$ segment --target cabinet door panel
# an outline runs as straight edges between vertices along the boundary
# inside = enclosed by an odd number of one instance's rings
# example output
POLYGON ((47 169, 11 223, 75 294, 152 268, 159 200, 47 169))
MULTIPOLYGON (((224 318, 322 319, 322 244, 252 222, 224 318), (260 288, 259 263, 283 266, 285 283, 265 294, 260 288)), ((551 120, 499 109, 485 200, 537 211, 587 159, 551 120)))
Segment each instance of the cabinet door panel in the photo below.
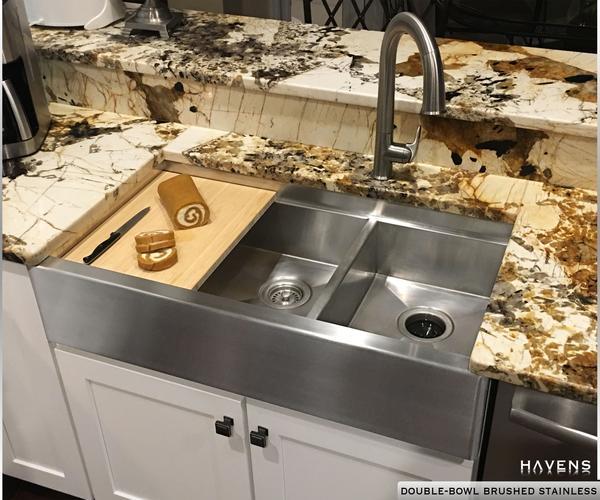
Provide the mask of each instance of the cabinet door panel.
POLYGON ((247 405, 249 430, 255 430, 259 426, 268 428, 268 439, 266 448, 251 446, 252 463, 256 500, 365 500, 397 500, 397 481, 410 480, 470 480, 473 463, 449 457, 405 443, 260 402, 249 401, 247 405))
POLYGON ((95 357, 90 357, 57 349, 56 355, 79 437, 95 497, 99 500, 109 499, 188 500, 197 499, 251 500, 251 487, 243 399, 198 385, 95 357), (215 434, 215 420, 221 420, 225 415, 234 419, 232 437, 215 434))
POLYGON ((4 262, 2 273, 3 393, 3 473, 82 498, 91 498, 89 487, 57 371, 46 336, 26 265, 4 262))

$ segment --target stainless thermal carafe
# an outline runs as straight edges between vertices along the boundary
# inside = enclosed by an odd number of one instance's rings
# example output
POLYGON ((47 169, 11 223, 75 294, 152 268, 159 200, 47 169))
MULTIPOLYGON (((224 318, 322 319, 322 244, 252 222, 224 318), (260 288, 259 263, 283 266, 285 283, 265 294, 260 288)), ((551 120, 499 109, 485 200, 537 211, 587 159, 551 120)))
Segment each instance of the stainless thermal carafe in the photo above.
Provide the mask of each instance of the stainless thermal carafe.
POLYGON ((3 102, 2 123, 2 145, 3 161, 32 154, 39 149, 46 136, 50 123, 50 114, 45 96, 40 72, 24 7, 22 0, 3 0, 2 39, 2 98, 3 102))

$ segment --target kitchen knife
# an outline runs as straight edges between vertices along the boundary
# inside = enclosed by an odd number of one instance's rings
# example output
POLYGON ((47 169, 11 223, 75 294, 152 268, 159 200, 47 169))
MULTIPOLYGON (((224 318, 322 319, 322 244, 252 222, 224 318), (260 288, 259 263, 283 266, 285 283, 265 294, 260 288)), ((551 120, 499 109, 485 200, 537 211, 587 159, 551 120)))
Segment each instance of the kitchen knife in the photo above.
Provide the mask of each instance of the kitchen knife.
POLYGON ((90 255, 83 258, 83 262, 88 265, 92 263, 118 240, 150 211, 150 207, 146 207, 136 214, 120 227, 113 232, 111 232, 108 238, 97 246, 90 255))

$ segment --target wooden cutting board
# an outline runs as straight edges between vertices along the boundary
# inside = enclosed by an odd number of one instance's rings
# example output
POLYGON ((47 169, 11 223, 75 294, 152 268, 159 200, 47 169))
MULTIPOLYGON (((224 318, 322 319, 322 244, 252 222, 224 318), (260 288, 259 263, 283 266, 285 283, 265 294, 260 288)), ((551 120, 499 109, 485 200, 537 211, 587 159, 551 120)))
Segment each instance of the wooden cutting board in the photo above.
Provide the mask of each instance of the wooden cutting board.
POLYGON ((262 215, 275 195, 274 191, 196 177, 194 181, 210 209, 211 215, 210 223, 201 227, 184 230, 174 230, 178 255, 178 262, 170 268, 162 271, 146 271, 138 267, 134 236, 140 232, 159 229, 175 229, 160 201, 157 191, 158 183, 179 174, 162 173, 62 258, 67 260, 79 262, 114 231, 139 211, 147 206, 151 207, 149 213, 91 265, 93 266, 189 289, 207 277, 245 233, 248 228, 262 215))

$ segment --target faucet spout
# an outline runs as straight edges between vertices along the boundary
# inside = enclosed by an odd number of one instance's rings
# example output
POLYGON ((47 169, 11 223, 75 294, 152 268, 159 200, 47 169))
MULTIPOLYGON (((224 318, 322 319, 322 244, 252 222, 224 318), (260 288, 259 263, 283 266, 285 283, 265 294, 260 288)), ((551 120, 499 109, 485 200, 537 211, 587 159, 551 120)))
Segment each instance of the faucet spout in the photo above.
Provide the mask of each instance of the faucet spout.
POLYGON ((398 144, 393 142, 394 115, 395 73, 397 48, 401 36, 406 33, 414 39, 418 48, 423 69, 423 93, 421 114, 432 115, 439 115, 445 112, 445 88, 443 67, 437 43, 417 16, 407 12, 401 12, 393 18, 386 29, 382 43, 380 57, 374 168, 372 174, 374 178, 382 180, 387 179, 392 175, 392 162, 409 162, 413 160, 417 150, 420 132, 420 126, 413 144, 398 144))

